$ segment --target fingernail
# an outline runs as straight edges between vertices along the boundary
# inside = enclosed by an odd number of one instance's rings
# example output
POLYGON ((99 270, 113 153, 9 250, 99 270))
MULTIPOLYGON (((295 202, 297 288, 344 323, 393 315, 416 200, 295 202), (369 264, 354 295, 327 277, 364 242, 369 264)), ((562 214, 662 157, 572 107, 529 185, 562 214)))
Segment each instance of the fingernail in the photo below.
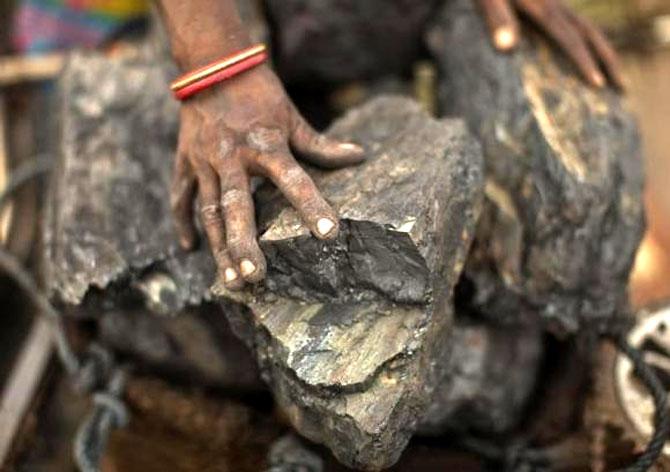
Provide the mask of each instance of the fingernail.
POLYGON ((322 218, 317 221, 317 230, 321 236, 327 236, 332 230, 335 226, 335 224, 331 219, 327 218, 322 218))
POLYGON ((514 31, 511 27, 507 26, 497 28, 494 34, 494 40, 496 47, 502 50, 507 50, 513 47, 515 43, 516 39, 514 31))
POLYGON ((242 274, 242 275, 246 277, 251 275, 256 271, 256 267, 254 263, 247 259, 244 259, 240 264, 240 270, 242 274))
POLYGON ((224 272, 224 279, 225 283, 229 283, 233 282, 238 279, 238 275, 237 273, 234 269, 230 268, 226 268, 224 272))
POLYGON ((594 84, 599 88, 604 87, 605 83, 605 79, 604 79, 603 75, 597 72, 594 72, 591 77, 594 84))
POLYGON ((357 152, 361 153, 365 150, 360 146, 356 144, 352 143, 344 143, 339 145, 340 149, 345 150, 343 151, 357 152))

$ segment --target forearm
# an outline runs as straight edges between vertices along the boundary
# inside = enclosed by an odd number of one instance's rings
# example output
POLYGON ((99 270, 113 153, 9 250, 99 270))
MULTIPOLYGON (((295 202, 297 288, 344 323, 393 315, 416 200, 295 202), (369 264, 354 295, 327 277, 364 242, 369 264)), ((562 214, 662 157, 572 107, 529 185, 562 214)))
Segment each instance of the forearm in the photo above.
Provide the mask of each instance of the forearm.
POLYGON ((160 12, 169 34, 173 55, 177 63, 182 70, 187 70, 200 66, 220 57, 250 46, 251 42, 249 35, 240 17, 234 0, 157 0, 160 12))

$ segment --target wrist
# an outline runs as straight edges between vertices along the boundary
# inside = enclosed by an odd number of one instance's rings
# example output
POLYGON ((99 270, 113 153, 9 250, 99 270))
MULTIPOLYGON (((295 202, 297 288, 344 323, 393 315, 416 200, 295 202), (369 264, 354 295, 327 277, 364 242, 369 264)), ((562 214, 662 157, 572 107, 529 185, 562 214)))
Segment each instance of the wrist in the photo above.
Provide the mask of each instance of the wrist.
POLYGON ((226 32, 210 32, 206 34, 199 35, 192 41, 188 41, 188 46, 178 47, 174 47, 173 56, 178 66, 184 73, 203 66, 218 59, 235 53, 251 46, 252 42, 248 32, 242 27, 231 29, 227 29, 226 32))

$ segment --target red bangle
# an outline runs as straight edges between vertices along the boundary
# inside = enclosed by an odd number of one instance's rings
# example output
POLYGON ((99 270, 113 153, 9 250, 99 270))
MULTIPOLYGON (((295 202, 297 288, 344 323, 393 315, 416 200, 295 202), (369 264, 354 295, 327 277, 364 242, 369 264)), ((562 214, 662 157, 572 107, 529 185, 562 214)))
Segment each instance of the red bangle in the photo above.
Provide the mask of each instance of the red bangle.
POLYGON ((244 50, 234 55, 219 60, 198 69, 182 76, 173 82, 171 85, 175 98, 179 100, 184 100, 201 91, 211 86, 240 74, 264 62, 267 58, 266 49, 264 45, 258 45, 244 50))

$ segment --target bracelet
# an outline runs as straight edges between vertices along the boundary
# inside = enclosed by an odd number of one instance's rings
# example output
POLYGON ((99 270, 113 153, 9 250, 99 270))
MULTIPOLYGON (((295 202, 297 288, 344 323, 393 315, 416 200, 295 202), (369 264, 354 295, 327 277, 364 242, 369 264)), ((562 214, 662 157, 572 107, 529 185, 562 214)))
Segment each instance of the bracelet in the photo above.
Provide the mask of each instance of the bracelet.
POLYGON ((233 55, 221 59, 181 76, 171 83, 170 87, 175 97, 179 100, 185 100, 197 93, 218 83, 231 78, 244 72, 266 61, 268 56, 265 45, 261 44, 243 50, 233 55))

